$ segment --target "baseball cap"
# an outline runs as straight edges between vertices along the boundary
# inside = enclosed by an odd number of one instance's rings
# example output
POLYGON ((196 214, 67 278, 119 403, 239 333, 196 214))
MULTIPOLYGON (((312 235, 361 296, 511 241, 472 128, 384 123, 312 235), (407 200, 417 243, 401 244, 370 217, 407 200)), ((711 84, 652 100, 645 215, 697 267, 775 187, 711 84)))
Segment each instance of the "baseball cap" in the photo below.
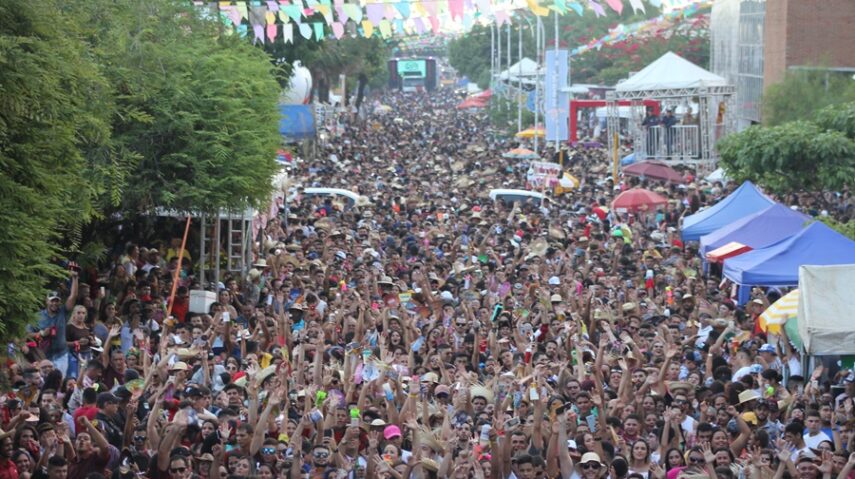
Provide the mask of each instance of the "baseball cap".
POLYGON ((773 344, 764 344, 759 348, 759 352, 764 353, 770 353, 776 355, 777 355, 777 352, 773 344))
POLYGON ((385 439, 389 440, 396 437, 401 437, 402 435, 399 427, 395 425, 388 425, 384 430, 384 435, 385 439))
POLYGON ((437 396, 441 394, 450 395, 450 390, 448 386, 443 384, 439 384, 434 390, 434 394, 437 396))
POLYGON ((58 291, 50 291, 47 296, 47 300, 50 301, 56 299, 61 299, 61 297, 58 291))

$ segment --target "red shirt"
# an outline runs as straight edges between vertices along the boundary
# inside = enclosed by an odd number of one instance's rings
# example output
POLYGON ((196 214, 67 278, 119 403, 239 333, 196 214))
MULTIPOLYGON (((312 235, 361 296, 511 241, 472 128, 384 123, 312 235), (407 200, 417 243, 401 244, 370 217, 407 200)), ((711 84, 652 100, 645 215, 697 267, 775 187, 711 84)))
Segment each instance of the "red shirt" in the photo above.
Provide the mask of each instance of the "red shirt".
POLYGON ((15 463, 9 459, 0 459, 0 479, 18 479, 19 475, 15 463))
POLYGON ((94 420, 98 410, 97 406, 92 405, 90 406, 82 406, 75 410, 73 417, 75 426, 75 435, 78 430, 83 430, 84 427, 82 423, 80 423, 80 418, 84 416, 90 420, 94 420))

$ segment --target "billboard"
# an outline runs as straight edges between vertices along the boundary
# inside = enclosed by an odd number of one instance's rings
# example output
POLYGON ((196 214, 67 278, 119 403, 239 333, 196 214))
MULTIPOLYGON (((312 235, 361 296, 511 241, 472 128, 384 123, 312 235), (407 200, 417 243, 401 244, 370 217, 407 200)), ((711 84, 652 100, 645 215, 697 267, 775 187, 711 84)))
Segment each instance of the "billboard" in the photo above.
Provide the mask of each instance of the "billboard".
POLYGON ((427 66, 425 60, 399 60, 397 63, 397 72, 402 77, 410 77, 425 78, 427 75, 427 66))

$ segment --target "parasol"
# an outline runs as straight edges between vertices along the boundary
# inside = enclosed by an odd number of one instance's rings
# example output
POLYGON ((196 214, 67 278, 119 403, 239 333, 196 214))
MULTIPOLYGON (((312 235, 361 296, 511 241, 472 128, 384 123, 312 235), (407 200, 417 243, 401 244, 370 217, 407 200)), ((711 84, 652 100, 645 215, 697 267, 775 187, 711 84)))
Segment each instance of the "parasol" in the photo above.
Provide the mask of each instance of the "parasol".
POLYGON ((618 195, 612 203, 612 208, 622 212, 631 212, 644 211, 654 209, 658 206, 664 205, 668 202, 667 198, 648 190, 640 188, 635 188, 626 191, 618 195))
POLYGON ((506 158, 521 159, 538 159, 539 155, 528 149, 524 148, 515 148, 503 154, 502 157, 506 158))
POLYGON ((781 326, 787 323, 790 318, 796 317, 798 313, 799 297, 799 290, 795 289, 780 298, 766 309, 758 318, 760 328, 765 331, 768 330, 773 333, 778 333, 781 326))
POLYGON ((664 163, 649 160, 635 163, 622 169, 623 173, 630 176, 636 176, 665 181, 672 183, 685 183, 684 179, 680 173, 664 163))
POLYGON ((541 138, 545 137, 545 131, 543 127, 531 127, 526 129, 515 134, 516 138, 533 138, 536 136, 541 138))

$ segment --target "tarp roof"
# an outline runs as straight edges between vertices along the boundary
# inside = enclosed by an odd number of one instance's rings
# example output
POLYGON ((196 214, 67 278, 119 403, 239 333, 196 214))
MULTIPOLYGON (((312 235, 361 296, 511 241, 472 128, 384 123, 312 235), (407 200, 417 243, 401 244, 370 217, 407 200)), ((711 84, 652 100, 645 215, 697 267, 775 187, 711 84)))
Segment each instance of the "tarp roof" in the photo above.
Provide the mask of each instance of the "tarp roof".
POLYGON ((753 183, 746 181, 732 193, 714 205, 684 219, 681 231, 683 241, 694 241, 699 240, 701 236, 711 233, 735 221, 772 206, 774 202, 757 189, 753 183))
POLYGON ((696 88, 728 85, 727 80, 696 65, 676 54, 669 51, 661 57, 623 82, 619 83, 616 87, 616 92, 668 90, 669 89, 696 88))
POLYGON ((855 309, 855 295, 851 294, 852 286, 855 281, 855 264, 833 266, 802 266, 799 270, 799 289, 798 326, 799 334, 808 353, 815 355, 855 355, 855 330, 852 326, 852 313, 855 309))
POLYGON ((538 67, 537 62, 525 57, 506 70, 502 71, 499 75, 499 80, 506 80, 509 78, 513 80, 519 77, 533 77, 537 75, 538 71, 538 67))
POLYGON ((744 217, 700 238, 700 253, 703 258, 707 253, 731 242, 737 242, 749 246, 753 249, 764 248, 780 241, 800 231, 809 221, 810 217, 778 203, 752 215, 744 217))
POLYGON ((280 105, 280 109, 281 117, 279 129, 281 135, 287 138, 297 140, 314 137, 315 135, 315 123, 312 109, 312 105, 280 105))
POLYGON ((727 259, 724 264, 724 276, 741 285, 789 286, 799 284, 799 266, 804 265, 826 265, 855 264, 855 242, 835 231, 821 222, 816 221, 789 238, 762 249, 757 249, 733 258, 727 259))

